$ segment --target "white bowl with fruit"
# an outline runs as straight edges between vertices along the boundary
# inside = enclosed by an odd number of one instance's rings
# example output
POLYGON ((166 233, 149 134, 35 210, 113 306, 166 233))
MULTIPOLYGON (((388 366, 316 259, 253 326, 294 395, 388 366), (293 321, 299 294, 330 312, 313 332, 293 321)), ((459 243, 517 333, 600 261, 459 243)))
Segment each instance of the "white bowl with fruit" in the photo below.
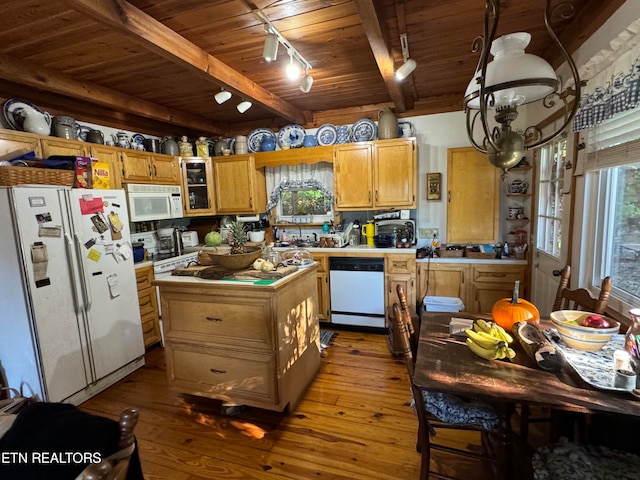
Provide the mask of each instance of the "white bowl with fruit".
POLYGON ((577 350, 588 351, 597 351, 607 344, 613 335, 619 332, 620 324, 616 321, 608 317, 590 312, 571 310, 558 310, 560 311, 551 312, 550 317, 554 326, 567 345, 577 350))

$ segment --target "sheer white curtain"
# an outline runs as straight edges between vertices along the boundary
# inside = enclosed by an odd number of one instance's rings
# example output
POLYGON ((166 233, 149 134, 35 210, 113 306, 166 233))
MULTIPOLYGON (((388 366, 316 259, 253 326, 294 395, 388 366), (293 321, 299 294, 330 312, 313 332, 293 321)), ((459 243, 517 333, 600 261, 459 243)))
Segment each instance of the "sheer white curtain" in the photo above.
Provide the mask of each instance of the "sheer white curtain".
POLYGON ((279 200, 280 194, 283 190, 294 188, 315 188, 320 190, 326 198, 333 201, 333 168, 332 164, 325 162, 320 162, 313 164, 300 164, 293 166, 265 167, 266 184, 268 196, 267 210, 276 206, 279 200))

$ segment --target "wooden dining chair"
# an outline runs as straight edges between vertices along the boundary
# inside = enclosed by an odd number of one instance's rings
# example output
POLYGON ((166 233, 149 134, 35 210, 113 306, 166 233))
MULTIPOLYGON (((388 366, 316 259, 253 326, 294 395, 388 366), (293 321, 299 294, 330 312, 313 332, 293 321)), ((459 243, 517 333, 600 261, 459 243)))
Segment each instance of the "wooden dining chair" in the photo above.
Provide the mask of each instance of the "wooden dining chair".
POLYGON ((552 311, 563 310, 579 310, 588 311, 599 314, 604 314, 612 286, 612 281, 610 276, 605 277, 602 282, 599 295, 596 299, 586 288, 568 289, 571 271, 571 267, 567 265, 562 269, 560 281, 553 306, 552 311))
POLYGON ((138 421, 139 413, 137 409, 132 408, 128 408, 121 413, 119 421, 119 428, 120 434, 116 452, 106 457, 98 463, 88 465, 76 478, 76 480, 126 480, 130 461, 135 448, 135 439, 133 431, 138 421))
MULTIPOLYGON (((610 276, 605 277, 602 282, 599 296, 596 298, 586 288, 570 289, 568 288, 570 280, 571 270, 570 265, 566 265, 561 271, 560 276, 560 281, 553 306, 552 311, 563 310, 578 310, 587 311, 599 314, 604 314, 612 286, 612 281, 610 276)), ((522 405, 520 412, 520 436, 526 441, 529 434, 529 425, 533 423, 550 422, 552 419, 552 412, 539 412, 535 413, 531 411, 529 405, 522 405)), ((585 428, 579 424, 582 423, 581 417, 576 417, 578 422, 577 428, 581 430, 585 428)), ((563 413, 565 424, 567 421, 567 414, 563 413)), ((575 423, 575 419, 570 422, 575 423)))
MULTIPOLYGON (((482 442, 479 449, 480 453, 433 442, 431 438, 435 437, 438 429, 453 429, 480 432, 481 438, 485 439, 494 432, 498 424, 498 416, 492 407, 480 402, 470 401, 451 395, 434 392, 428 392, 417 387, 413 381, 415 369, 414 356, 412 352, 411 327, 410 316, 407 322, 407 316, 398 303, 393 304, 393 319, 399 334, 405 363, 409 376, 413 398, 418 419, 418 435, 417 450, 422 454, 421 463, 420 480, 426 480, 430 477, 444 479, 453 479, 455 478, 431 469, 431 450, 438 450, 454 454, 461 455, 482 461, 489 461, 495 464, 496 458, 487 442, 482 442)), ((417 338, 413 340, 417 345, 417 338)))

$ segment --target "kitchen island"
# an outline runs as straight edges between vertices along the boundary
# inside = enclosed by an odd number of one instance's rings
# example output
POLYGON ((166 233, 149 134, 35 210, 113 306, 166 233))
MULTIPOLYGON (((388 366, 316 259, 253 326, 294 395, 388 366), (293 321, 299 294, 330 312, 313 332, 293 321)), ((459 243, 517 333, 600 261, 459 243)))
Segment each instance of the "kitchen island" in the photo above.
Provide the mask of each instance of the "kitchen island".
POLYGON ((228 403, 246 405, 276 411, 293 411, 317 373, 320 363, 320 348, 316 281, 317 263, 273 282, 226 280, 205 280, 193 277, 174 276, 153 282, 159 287, 164 330, 166 366, 169 386, 178 392, 218 399, 228 403))

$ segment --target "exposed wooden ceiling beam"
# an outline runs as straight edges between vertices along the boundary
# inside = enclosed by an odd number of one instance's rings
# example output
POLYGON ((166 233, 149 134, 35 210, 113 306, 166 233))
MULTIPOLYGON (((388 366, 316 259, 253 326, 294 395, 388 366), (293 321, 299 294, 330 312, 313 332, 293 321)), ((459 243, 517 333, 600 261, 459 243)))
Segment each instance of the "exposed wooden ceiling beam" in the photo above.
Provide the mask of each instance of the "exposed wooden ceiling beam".
POLYGON ((359 15, 362 21, 362 25, 366 35, 380 72, 385 83, 390 96, 396 108, 397 113, 402 113, 406 111, 406 106, 404 97, 400 86, 395 78, 394 60, 389 46, 388 35, 372 0, 354 0, 359 15))
POLYGON ((122 111, 131 113, 154 120, 170 123, 199 131, 220 134, 224 133, 225 128, 201 117, 192 115, 174 110, 169 111, 166 107, 131 96, 122 93, 111 89, 87 82, 79 82, 70 77, 14 58, 0 53, 0 78, 32 87, 48 91, 122 111))
POLYGON ((305 123, 305 113, 255 83, 249 79, 145 13, 124 0, 62 0, 65 4, 101 23, 106 24, 170 61, 187 68, 215 84, 221 86, 242 97, 249 98, 267 110, 292 122, 305 123))

